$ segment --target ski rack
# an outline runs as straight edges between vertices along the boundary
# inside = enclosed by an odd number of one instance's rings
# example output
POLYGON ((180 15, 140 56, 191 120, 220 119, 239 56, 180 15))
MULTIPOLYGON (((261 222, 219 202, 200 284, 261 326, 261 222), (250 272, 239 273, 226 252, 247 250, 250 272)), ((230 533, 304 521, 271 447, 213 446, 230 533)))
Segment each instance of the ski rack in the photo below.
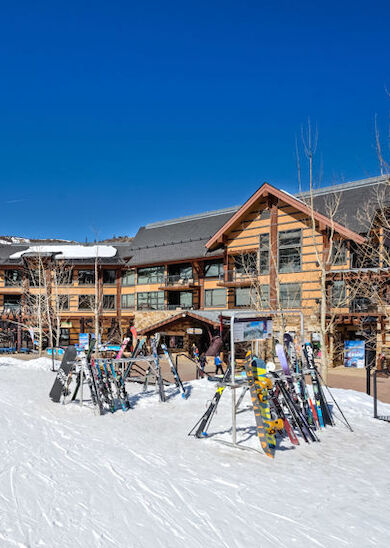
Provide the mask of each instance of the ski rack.
MULTIPOLYGON (((254 451, 257 453, 264 455, 264 451, 252 447, 240 444, 237 441, 237 432, 236 417, 237 413, 236 398, 236 389, 242 386, 242 384, 237 384, 234 382, 228 386, 231 390, 231 420, 232 424, 231 429, 231 441, 223 440, 219 438, 215 438, 216 441, 225 445, 243 450, 254 451)), ((260 313, 252 312, 233 312, 229 319, 230 319, 230 348, 231 378, 235 380, 235 351, 234 328, 234 323, 236 319, 243 319, 247 318, 249 320, 255 317, 260 317, 260 313)), ((298 316, 300 317, 300 328, 301 346, 303 345, 304 339, 304 319, 303 312, 299 310, 284 310, 283 313, 298 316)), ((278 310, 265 310, 261 312, 261 317, 265 318, 265 317, 277 315, 280 311, 278 310)))
POLYGON ((389 369, 385 370, 378 370, 376 368, 373 374, 373 378, 374 382, 373 381, 374 394, 373 398, 374 408, 374 418, 380 420, 390 423, 390 415, 378 415, 377 408, 377 374, 379 373, 383 373, 387 376, 385 377, 390 377, 390 373, 389 369))

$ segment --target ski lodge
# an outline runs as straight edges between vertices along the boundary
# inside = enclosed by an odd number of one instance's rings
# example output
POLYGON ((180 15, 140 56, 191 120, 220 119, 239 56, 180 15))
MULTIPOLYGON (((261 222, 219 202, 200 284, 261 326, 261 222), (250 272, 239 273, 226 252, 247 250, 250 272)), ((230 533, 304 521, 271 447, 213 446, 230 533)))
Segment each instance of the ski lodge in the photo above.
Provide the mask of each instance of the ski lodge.
MULTIPOLYGON (((388 263, 382 250, 387 250, 388 236, 385 229, 374 222, 379 208, 383 209, 382 197, 387 200, 389 185, 384 176, 322 188, 311 193, 290 194, 266 182, 241 206, 149 224, 140 228, 132 240, 89 244, 35 241, 0 244, 0 348, 19 350, 31 348, 31 316, 35 314, 42 291, 58 300, 57 313, 60 330, 59 343, 63 345, 79 343, 79 334, 94 332, 94 319, 98 310, 103 342, 123 336, 134 324, 140 334, 149 335, 159 331, 172 351, 188 350, 194 342, 202 352, 219 331, 222 316, 234 310, 296 310, 304 314, 305 338, 317 343, 320 324, 321 306, 326 306, 327 321, 333 323, 326 342, 333 347, 347 338, 369 338, 374 352, 388 352, 390 345, 390 329, 385 302, 370 298, 369 287, 379 283, 387 290, 388 263), (351 281, 363 276, 367 281, 364 289, 351 291, 351 281), (361 251, 367 241, 376 252, 369 256, 361 251), (337 211, 330 213, 332 201, 337 201, 337 211), (369 213, 366 205, 373 204, 369 213)), ((297 333, 299 318, 291 314, 286 319, 286 329, 297 333)))

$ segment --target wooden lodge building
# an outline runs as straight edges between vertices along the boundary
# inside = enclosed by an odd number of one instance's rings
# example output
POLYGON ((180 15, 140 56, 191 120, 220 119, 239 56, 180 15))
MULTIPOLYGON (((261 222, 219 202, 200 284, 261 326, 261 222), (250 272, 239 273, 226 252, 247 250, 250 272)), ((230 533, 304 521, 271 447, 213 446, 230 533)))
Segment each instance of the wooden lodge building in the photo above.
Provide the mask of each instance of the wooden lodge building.
MULTIPOLYGON (((334 261, 326 266, 326 294, 347 293, 344 286, 346 277, 362 272, 358 249, 363 245, 369 230, 357 212, 370 199, 374 203, 383 188, 387 194, 387 181, 380 177, 323 188, 312 193, 313 209, 308 205, 310 196, 304 193, 294 196, 265 182, 242 206, 150 224, 142 227, 131 241, 87 244, 0 244, 0 345, 7 346, 7 335, 11 333, 18 348, 31 346, 31 338, 25 326, 30 322, 25 304, 25 294, 40 293, 39 284, 33 283, 27 270, 37 258, 45 265, 45 284, 53 296, 53 264, 66 264, 67 274, 55 290, 62 296, 60 344, 78 343, 80 333, 94 333, 94 318, 90 300, 99 296, 101 329, 103 342, 123 335, 133 325, 145 336, 160 331, 173 350, 187 349, 195 341, 202 351, 208 346, 211 337, 219 331, 221 312, 248 309, 277 310, 290 309, 304 312, 305 338, 316 340, 319 327, 319 316, 322 297, 319 255, 325 257, 332 237, 334 261), (329 217, 329 199, 336 196, 340 204, 333 218, 329 217), (254 305, 255 288, 261 289, 254 305)), ((383 309, 369 299, 366 292, 362 297, 357 294, 335 314, 331 302, 327 305, 339 339, 364 335, 367 330, 376 333, 377 352, 390 347, 390 330, 383 309)), ((386 276, 388 266, 367 260, 363 270, 386 276)), ((289 314, 286 329, 296 332, 299 318, 289 314)), ((378 246, 386 245, 384 232, 379 229, 378 246)))

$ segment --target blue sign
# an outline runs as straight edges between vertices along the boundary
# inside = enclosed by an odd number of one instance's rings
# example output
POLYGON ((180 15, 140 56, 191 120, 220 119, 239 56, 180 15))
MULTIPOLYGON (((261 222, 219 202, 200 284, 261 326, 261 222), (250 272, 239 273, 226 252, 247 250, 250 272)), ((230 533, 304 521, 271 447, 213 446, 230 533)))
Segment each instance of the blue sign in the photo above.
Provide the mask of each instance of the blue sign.
POLYGON ((344 366, 354 368, 365 368, 365 341, 359 340, 348 340, 344 342, 344 366))
POLYGON ((89 345, 89 333, 79 333, 79 346, 82 348, 87 349, 89 345))

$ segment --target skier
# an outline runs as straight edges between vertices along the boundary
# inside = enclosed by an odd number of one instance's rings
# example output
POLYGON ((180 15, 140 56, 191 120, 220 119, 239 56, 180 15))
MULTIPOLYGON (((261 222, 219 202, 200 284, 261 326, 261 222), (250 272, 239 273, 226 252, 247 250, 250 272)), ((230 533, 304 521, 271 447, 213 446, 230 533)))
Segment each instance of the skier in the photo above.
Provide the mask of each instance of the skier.
POLYGON ((199 359, 200 369, 201 369, 200 376, 202 379, 204 376, 204 371, 207 361, 206 357, 204 353, 202 353, 199 359))
POLYGON ((222 365, 222 362, 219 356, 220 355, 216 355, 214 359, 214 361, 216 368, 215 375, 217 375, 220 369, 221 374, 223 375, 224 373, 222 365))
POLYGON ((199 351, 195 343, 193 343, 192 346, 192 351, 193 357, 197 362, 199 359, 199 351))

